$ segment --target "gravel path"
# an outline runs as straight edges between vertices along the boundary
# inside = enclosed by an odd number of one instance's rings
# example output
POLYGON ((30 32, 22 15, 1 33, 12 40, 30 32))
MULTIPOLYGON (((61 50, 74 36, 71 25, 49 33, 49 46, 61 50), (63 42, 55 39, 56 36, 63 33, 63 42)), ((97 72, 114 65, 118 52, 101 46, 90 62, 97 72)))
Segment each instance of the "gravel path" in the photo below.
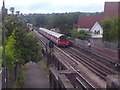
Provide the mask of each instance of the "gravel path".
POLYGON ((29 65, 29 69, 25 71, 25 76, 26 82, 24 88, 49 88, 49 82, 47 77, 44 71, 40 69, 40 64, 36 63, 34 63, 30 62, 29 65))

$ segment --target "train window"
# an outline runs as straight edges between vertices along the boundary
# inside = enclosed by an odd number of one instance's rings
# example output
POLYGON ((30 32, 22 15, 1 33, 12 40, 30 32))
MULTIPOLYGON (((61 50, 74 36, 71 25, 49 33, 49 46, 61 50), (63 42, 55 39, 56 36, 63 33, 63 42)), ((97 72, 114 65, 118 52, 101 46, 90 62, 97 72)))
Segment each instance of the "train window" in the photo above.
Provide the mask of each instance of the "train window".
POLYGON ((68 41, 68 40, 67 36, 61 36, 60 39, 60 41, 68 41))

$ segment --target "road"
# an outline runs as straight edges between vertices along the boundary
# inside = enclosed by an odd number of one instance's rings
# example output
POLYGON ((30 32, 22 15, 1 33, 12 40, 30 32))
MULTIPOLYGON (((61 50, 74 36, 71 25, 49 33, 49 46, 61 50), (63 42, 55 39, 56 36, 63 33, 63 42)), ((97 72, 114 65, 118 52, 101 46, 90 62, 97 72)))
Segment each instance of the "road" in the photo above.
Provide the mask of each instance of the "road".
POLYGON ((26 82, 24 88, 49 88, 49 82, 47 77, 46 76, 45 72, 41 69, 40 68, 40 64, 36 63, 31 63, 33 62, 29 63, 29 68, 26 72, 25 70, 25 74, 26 82))

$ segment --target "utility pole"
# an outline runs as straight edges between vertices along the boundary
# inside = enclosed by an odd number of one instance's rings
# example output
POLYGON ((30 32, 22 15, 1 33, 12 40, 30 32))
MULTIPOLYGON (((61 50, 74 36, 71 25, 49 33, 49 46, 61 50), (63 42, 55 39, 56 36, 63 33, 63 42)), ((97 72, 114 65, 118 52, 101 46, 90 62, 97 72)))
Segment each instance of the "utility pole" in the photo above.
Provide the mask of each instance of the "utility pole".
POLYGON ((5 10, 5 5, 4 0, 3 0, 2 13, 2 40, 3 52, 2 56, 3 64, 2 77, 2 88, 7 88, 6 85, 6 59, 5 46, 5 13, 6 15, 5 10))
MULTIPOLYGON (((118 71, 120 67, 120 29, 119 31, 120 27, 120 0, 118 3, 118 71)), ((120 75, 119 76, 120 78, 120 75)))

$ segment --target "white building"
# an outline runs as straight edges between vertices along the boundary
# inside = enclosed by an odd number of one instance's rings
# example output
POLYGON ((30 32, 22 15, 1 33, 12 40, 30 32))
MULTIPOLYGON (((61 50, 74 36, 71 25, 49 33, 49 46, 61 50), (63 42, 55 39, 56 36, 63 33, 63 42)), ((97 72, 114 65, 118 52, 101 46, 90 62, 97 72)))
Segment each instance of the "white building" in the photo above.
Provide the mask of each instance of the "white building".
POLYGON ((78 20, 77 29, 78 31, 83 30, 90 31, 92 35, 92 39, 101 39, 102 38, 103 30, 99 23, 102 19, 103 17, 103 16, 79 16, 78 20))
POLYGON ((92 33, 92 38, 102 38, 103 30, 99 23, 97 21, 90 30, 92 33))

